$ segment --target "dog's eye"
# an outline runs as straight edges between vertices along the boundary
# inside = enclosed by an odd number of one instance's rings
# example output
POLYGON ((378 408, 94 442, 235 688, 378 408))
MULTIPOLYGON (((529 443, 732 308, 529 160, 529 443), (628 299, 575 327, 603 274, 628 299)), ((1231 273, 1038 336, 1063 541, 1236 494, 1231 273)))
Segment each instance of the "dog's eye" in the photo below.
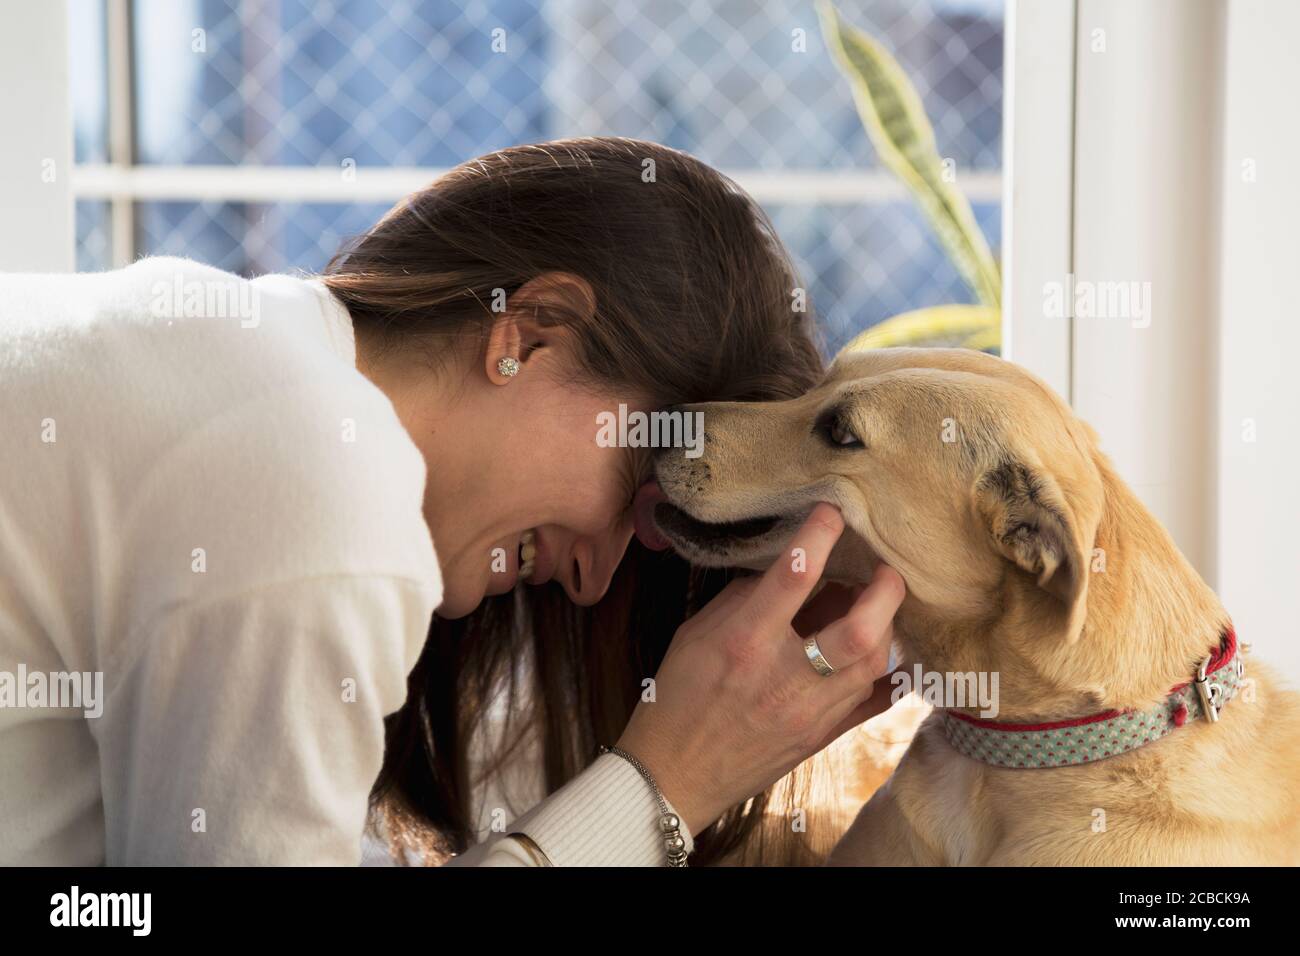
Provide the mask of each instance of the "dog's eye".
POLYGON ((853 432, 844 426, 841 421, 837 420, 831 424, 830 437, 835 444, 842 445, 860 445, 861 443, 853 432))
POLYGON ((818 423, 816 430, 829 444, 840 448, 860 448, 866 446, 839 414, 832 413, 824 416, 818 423))

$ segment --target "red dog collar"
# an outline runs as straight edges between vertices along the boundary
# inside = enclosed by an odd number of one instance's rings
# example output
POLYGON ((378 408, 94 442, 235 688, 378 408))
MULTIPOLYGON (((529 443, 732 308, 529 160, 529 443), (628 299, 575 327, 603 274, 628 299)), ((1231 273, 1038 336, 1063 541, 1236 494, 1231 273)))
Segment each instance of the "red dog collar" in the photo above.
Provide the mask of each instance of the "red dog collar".
POLYGON ((1110 711, 1090 716, 1046 723, 1022 724, 985 720, 951 710, 943 711, 943 726, 950 744, 963 755, 996 766, 1014 768, 1038 768, 1077 765, 1128 752, 1165 736, 1192 719, 1203 717, 1215 723, 1223 706, 1237 694, 1244 670, 1234 629, 1230 625, 1220 645, 1199 666, 1195 678, 1172 689, 1161 704, 1147 711, 1110 711))

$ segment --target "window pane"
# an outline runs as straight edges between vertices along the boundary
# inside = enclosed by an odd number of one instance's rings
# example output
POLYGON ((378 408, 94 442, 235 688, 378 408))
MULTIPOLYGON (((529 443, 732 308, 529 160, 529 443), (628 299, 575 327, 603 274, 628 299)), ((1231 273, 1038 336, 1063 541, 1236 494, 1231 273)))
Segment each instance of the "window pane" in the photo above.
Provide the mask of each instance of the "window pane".
MULTIPOLYGON (((643 4, 582 0, 475 0, 462 4, 371 1, 238 3, 215 0, 135 0, 139 161, 153 163, 336 165, 347 157, 362 165, 445 166, 515 143, 575 135, 622 135, 651 139, 688 150, 714 165, 734 167, 863 167, 876 162, 845 84, 825 52, 812 0, 664 0, 643 4), (795 52, 796 30, 805 32, 805 52, 795 52)), ((1000 166, 1002 0, 840 0, 844 15, 882 38, 917 85, 936 128, 942 151, 962 168, 996 169, 1000 166)))
MULTIPOLYGON (((774 225, 794 257, 814 304, 828 357, 858 333, 893 315, 928 306, 974 302, 972 295, 935 239, 934 233, 913 204, 902 202, 828 206, 787 205, 768 208, 774 225)), ((1001 238, 1001 208, 999 204, 974 205, 975 217, 996 254, 1001 238)), ((960 344, 956 341, 931 344, 960 344)))
POLYGON ((364 165, 449 166, 493 149, 547 137, 548 108, 541 86, 547 72, 549 33, 537 4, 515 0, 469 3, 462 10, 447 2, 391 3, 380 0, 324 3, 296 0, 256 3, 136 0, 136 22, 139 159, 144 163, 336 165, 347 157, 364 165), (493 53, 491 30, 505 29, 506 53, 493 53))
MULTIPOLYGON (((554 4, 555 51, 550 85, 556 130, 564 135, 616 134, 651 139, 690 151, 716 166, 750 168, 861 168, 876 165, 876 157, 862 129, 847 86, 826 51, 812 1, 743 2, 675 0, 637 5, 572 0, 554 4), (792 49, 803 38, 803 53, 792 49)), ((836 4, 846 18, 869 29, 893 51, 922 96, 944 150, 962 169, 1000 167, 1002 20, 1001 1, 953 3, 942 0, 841 0, 836 4)))
POLYGON ((105 10, 103 0, 67 0, 69 16, 69 77, 74 125, 74 157, 76 163, 102 163, 108 161, 107 132, 108 127, 105 10))
POLYGON ((100 200, 76 200, 75 207, 76 248, 76 271, 86 272, 101 271, 111 268, 111 212, 109 202, 100 200))
POLYGON ((390 208, 387 204, 144 202, 136 205, 138 239, 141 254, 188 256, 233 272, 249 276, 295 269, 320 272, 345 239, 366 231, 390 208))

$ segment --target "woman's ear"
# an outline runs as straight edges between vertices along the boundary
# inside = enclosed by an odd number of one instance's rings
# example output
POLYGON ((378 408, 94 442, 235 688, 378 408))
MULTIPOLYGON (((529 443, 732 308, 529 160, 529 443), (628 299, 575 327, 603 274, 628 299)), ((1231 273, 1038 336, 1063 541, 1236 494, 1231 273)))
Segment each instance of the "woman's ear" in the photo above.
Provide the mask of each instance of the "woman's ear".
POLYGON ((522 355, 525 330, 520 328, 520 323, 507 311, 496 318, 490 330, 485 356, 485 371, 490 381, 498 385, 505 385, 517 374, 522 365, 522 355))
POLYGON ((549 272, 529 280, 505 300, 505 309, 497 315, 490 330, 485 357, 485 370, 490 380, 503 385, 525 368, 528 361, 563 335, 565 327, 546 318, 560 312, 590 320, 595 310, 595 296, 588 282, 572 273, 549 272), (516 364, 512 366, 508 363, 502 365, 502 359, 513 359, 516 364))
POLYGON ((980 476, 975 487, 975 508, 990 535, 993 546, 1003 557, 1034 578, 1037 587, 1059 604, 1066 617, 1066 638, 1075 641, 1081 629, 1088 582, 1088 555, 1081 532, 1071 514, 1062 491, 1050 474, 1043 469, 1017 460, 1004 460, 980 476))

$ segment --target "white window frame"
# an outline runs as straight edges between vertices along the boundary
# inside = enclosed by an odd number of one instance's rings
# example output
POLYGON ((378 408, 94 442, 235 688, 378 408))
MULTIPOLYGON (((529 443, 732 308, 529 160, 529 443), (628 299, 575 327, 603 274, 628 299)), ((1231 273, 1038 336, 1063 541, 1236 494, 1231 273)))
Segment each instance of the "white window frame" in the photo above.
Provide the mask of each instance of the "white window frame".
POLYGON ((75 232, 72 201, 73 133, 68 67, 69 63, 67 9, 63 3, 12 3, 4 8, 4 26, 0 33, 0 126, 7 132, 0 154, 0 208, 3 212, 3 228, 0 232, 0 271, 69 271, 75 263, 75 232))
POLYGON ((1035 372, 1065 398, 1073 400, 1072 318, 1048 319, 1043 316, 1043 286, 1071 272, 1073 259, 1074 113, 1076 15, 1075 0, 1009 0, 1005 18, 1003 166, 1006 184, 1003 208, 1003 304, 1002 355, 1035 372))

